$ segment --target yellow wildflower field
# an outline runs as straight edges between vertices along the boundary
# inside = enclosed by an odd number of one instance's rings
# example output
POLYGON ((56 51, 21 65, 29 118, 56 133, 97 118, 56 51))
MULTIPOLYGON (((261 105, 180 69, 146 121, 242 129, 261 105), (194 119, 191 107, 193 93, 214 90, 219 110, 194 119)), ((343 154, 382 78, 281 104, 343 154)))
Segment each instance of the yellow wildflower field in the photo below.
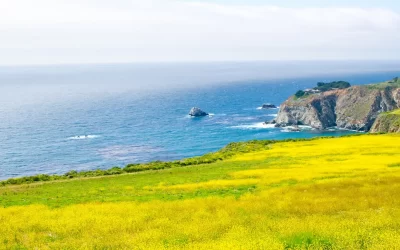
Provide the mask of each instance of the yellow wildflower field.
MULTIPOLYGON (((47 206, 44 200, 52 198, 39 194, 39 190, 56 188, 61 192, 66 182, 53 182, 42 186, 28 185, 0 188, 0 195, 26 195, 37 199, 26 205, 8 204, 0 207, 0 249, 400 249, 400 135, 389 134, 385 135, 366 135, 338 138, 323 138, 309 141, 283 142, 272 144, 269 149, 239 155, 219 163, 213 163, 203 169, 209 174, 208 179, 195 178, 202 169, 201 165, 194 171, 189 171, 190 167, 177 169, 174 173, 167 170, 131 175, 107 177, 106 182, 115 184, 95 191, 99 199, 88 202, 78 202, 58 207, 47 206), (127 199, 123 201, 101 200, 101 194, 108 191, 114 192, 116 196, 126 195, 127 199), (187 198, 166 200, 159 197, 184 194, 202 194, 187 198), (163 181, 139 183, 147 178, 153 178, 157 173, 163 181), (144 200, 126 200, 131 196, 147 196, 151 198, 144 200), (238 195, 222 195, 218 192, 243 192, 238 195), (123 183, 118 191, 118 183, 129 178, 132 184, 123 183), (225 171, 220 176, 217 171, 225 171)), ((104 180, 75 180, 68 183, 77 186, 104 180)), ((75 193, 78 201, 81 194, 75 193)), ((69 190, 75 192, 73 185, 69 190)))

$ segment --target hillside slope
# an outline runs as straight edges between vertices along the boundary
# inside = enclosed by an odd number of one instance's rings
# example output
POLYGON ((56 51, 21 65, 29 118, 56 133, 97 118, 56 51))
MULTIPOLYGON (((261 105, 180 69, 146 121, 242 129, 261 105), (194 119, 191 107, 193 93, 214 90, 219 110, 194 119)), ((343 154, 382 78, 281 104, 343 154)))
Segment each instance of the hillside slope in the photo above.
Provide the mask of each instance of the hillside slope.
POLYGON ((375 133, 400 133, 400 110, 394 110, 396 111, 381 113, 376 120, 373 125, 370 132, 375 133))
POLYGON ((400 80, 397 78, 383 83, 359 86, 355 86, 345 89, 332 90, 321 93, 317 93, 301 98, 291 97, 282 104, 276 120, 277 126, 296 125, 308 125, 318 129, 324 129, 336 126, 339 128, 363 131, 369 131, 379 113, 389 111, 400 108, 400 80))
POLYGON ((400 134, 376 135, 371 134, 347 137, 286 142, 278 142, 248 153, 240 153, 222 161, 207 164, 88 179, 77 179, 0 187, 0 249, 396 249, 400 243, 400 134))

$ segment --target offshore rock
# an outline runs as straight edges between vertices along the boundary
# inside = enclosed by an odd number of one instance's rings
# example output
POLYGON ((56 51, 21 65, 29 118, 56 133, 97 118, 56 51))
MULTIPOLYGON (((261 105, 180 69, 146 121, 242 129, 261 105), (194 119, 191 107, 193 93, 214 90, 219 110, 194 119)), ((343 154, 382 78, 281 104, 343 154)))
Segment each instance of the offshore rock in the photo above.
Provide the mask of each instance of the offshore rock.
POLYGON ((263 104, 261 108, 264 109, 276 109, 277 108, 274 104, 268 103, 264 103, 266 104, 263 104))
POLYGON ((190 110, 189 115, 195 117, 200 117, 210 115, 199 108, 195 107, 194 107, 190 110))

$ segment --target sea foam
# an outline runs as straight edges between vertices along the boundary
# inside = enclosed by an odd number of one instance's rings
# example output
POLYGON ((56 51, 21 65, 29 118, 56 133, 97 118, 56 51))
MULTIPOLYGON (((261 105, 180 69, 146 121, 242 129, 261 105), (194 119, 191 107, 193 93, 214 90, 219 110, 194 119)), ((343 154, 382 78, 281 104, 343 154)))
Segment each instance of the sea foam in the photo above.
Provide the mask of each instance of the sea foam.
POLYGON ((70 140, 81 140, 88 139, 92 139, 100 137, 99 135, 80 135, 78 136, 74 136, 67 138, 70 140))
MULTIPOLYGON (((280 109, 280 106, 275 107, 277 108, 267 108, 266 110, 271 110, 272 109, 272 110, 276 109, 280 109)), ((255 109, 260 110, 264 109, 262 108, 264 107, 258 107, 255 109)))
POLYGON ((314 129, 310 126, 304 125, 300 125, 296 127, 301 130, 299 131, 293 129, 297 128, 293 126, 288 126, 283 128, 281 131, 282 132, 286 133, 290 132, 294 132, 309 131, 314 129))
POLYGON ((244 125, 232 126, 229 128, 241 129, 245 130, 258 129, 270 129, 275 128, 275 125, 273 124, 265 124, 264 122, 261 122, 257 123, 244 125))

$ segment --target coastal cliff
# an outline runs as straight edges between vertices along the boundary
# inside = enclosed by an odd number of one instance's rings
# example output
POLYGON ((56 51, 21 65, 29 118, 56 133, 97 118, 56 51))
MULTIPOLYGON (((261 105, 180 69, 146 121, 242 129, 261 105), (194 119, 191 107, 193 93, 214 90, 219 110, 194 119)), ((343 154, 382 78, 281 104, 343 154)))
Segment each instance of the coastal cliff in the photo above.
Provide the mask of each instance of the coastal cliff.
POLYGON ((317 129, 325 129, 329 127, 336 127, 346 129, 362 131, 369 131, 380 113, 400 108, 400 80, 396 78, 393 80, 377 84, 366 85, 349 87, 344 89, 335 89, 323 92, 310 94, 302 97, 292 96, 280 106, 280 110, 276 119, 276 126, 299 125, 308 125, 317 129))
POLYGON ((387 112, 380 114, 376 120, 371 128, 370 132, 373 133, 399 133, 400 131, 400 109, 391 112, 387 112))

